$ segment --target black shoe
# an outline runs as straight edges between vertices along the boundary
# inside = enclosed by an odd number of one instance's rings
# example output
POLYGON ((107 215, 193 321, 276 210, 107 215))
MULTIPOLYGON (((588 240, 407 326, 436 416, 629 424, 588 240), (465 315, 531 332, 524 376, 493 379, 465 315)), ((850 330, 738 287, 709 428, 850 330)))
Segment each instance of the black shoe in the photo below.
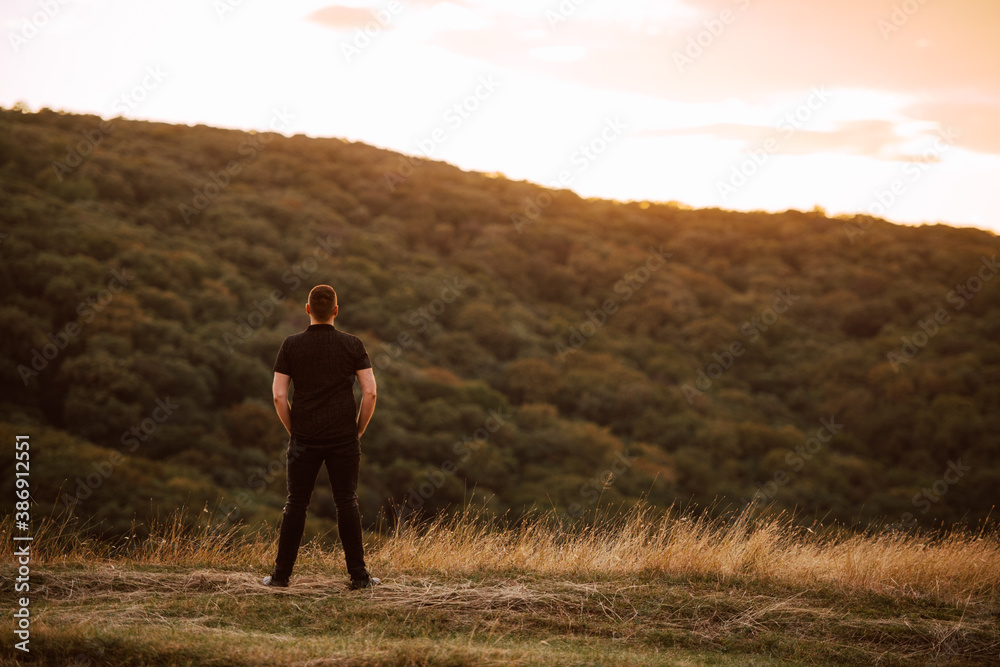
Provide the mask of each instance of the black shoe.
POLYGON ((263 585, 267 586, 276 587, 288 587, 289 583, 288 579, 278 579, 272 575, 268 575, 263 578, 263 585))
POLYGON ((349 587, 350 590, 358 590, 362 589, 373 588, 381 583, 381 580, 375 577, 369 577, 365 579, 352 580, 349 587))

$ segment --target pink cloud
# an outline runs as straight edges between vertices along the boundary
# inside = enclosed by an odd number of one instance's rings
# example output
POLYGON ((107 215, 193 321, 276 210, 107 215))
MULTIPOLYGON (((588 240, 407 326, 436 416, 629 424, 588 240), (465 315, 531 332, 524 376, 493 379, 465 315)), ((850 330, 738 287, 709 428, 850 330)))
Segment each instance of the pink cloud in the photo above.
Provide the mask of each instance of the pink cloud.
POLYGON ((375 16, 372 10, 365 8, 358 8, 333 5, 316 10, 307 17, 308 20, 332 29, 339 30, 358 28, 364 27, 368 23, 375 20, 375 16))
POLYGON ((895 123, 878 120, 864 120, 840 123, 835 129, 828 131, 799 129, 786 125, 768 127, 763 126, 723 123, 687 128, 674 128, 642 132, 639 136, 660 137, 702 135, 724 140, 736 140, 744 142, 747 149, 752 150, 764 147, 766 142, 770 142, 768 152, 775 154, 798 155, 817 153, 842 153, 860 155, 887 160, 913 160, 915 156, 909 156, 903 148, 903 139, 895 130, 895 123))
POLYGON ((958 133, 957 144, 971 150, 984 153, 1000 154, 1000 114, 1000 103, 966 102, 951 102, 946 101, 926 103, 908 108, 903 112, 914 119, 931 120, 945 127, 955 127, 958 133))
POLYGON ((367 8, 350 7, 339 5, 330 5, 319 9, 306 16, 308 20, 332 29, 339 30, 361 28, 376 19, 377 13, 389 11, 394 14, 412 8, 431 8, 443 2, 464 7, 470 6, 467 0, 408 0, 404 1, 397 0, 394 4, 396 10, 390 10, 383 6, 378 6, 367 8))
MULTIPOLYGON (((992 34, 1000 23, 1000 3, 968 0, 920 4, 914 13, 894 13, 894 3, 851 0, 830 3, 795 0, 689 0, 685 3, 703 12, 700 19, 650 21, 640 24, 574 17, 550 30, 542 14, 534 19, 507 14, 497 16, 489 31, 447 31, 436 34, 432 43, 453 52, 503 66, 603 90, 611 90, 682 102, 713 102, 736 98, 752 103, 766 103, 777 95, 821 85, 899 94, 935 102, 914 107, 907 115, 958 129, 969 148, 1000 154, 1000 131, 990 124, 1000 100, 1000 41, 992 34), (530 56, 533 47, 586 46, 587 56, 573 62, 544 62, 530 56), (693 38, 706 45, 692 49, 692 62, 680 68, 676 56, 684 55, 693 38), (957 103, 972 92, 989 102, 968 106, 957 103), (714 20, 728 10, 730 19, 720 32, 714 20), (718 34, 707 33, 706 21, 713 24, 718 34)), ((843 141, 853 153, 879 153, 896 141, 888 124, 853 125, 833 133, 803 133, 798 141, 803 145, 830 146, 843 141)))

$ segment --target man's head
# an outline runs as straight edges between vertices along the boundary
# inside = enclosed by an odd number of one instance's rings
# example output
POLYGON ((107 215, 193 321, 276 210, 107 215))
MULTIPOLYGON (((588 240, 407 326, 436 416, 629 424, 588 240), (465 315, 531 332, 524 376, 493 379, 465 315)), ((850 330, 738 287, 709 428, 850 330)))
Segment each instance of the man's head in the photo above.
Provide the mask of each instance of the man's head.
POLYGON ((334 289, 327 285, 317 285, 310 291, 306 308, 307 312, 316 323, 326 323, 332 321, 338 311, 337 295, 334 289))

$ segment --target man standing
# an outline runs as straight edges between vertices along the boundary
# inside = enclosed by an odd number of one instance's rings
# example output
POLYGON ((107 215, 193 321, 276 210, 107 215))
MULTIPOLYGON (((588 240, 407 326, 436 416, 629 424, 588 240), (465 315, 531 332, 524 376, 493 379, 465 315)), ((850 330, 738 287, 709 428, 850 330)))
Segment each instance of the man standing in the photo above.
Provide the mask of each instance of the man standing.
POLYGON ((360 439, 372 416, 376 401, 376 384, 369 357, 361 339, 335 329, 334 320, 339 311, 336 292, 329 285, 318 285, 309 292, 306 310, 311 322, 305 331, 287 337, 279 350, 274 366, 273 399, 278 416, 290 435, 286 456, 287 498, 282 517, 277 555, 273 572, 263 580, 264 585, 287 587, 304 530, 306 513, 320 468, 325 462, 330 480, 337 512, 338 529, 353 590, 371 587, 381 582, 368 574, 364 559, 361 521, 356 494, 360 463, 360 439), (355 402, 353 386, 356 377, 362 390, 360 412, 355 402), (290 407, 288 397, 289 382, 294 383, 294 399, 290 407))

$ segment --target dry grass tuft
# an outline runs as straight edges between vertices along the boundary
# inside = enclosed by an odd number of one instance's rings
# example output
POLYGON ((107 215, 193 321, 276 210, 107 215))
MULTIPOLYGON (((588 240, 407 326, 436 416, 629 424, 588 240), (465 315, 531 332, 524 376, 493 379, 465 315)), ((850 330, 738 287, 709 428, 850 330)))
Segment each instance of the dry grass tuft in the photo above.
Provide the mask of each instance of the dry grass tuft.
POLYGON ((756 517, 751 508, 725 520, 669 510, 659 513, 644 507, 622 516, 591 524, 566 527, 548 516, 510 526, 469 509, 452 517, 438 517, 421 526, 401 528, 378 544, 372 560, 387 570, 406 572, 437 572, 464 573, 518 570, 550 575, 582 575, 657 572, 674 577, 748 578, 801 586, 822 583, 844 591, 934 598, 960 603, 971 598, 996 596, 1000 587, 1000 541, 995 531, 972 534, 961 531, 931 535, 869 532, 864 534, 816 533, 793 524, 787 515, 756 517))
MULTIPOLYGON (((377 574, 421 576, 445 573, 451 579, 489 574, 530 573, 558 578, 615 576, 624 574, 661 573, 668 577, 694 577, 746 579, 800 586, 826 585, 844 592, 932 598, 961 606, 994 598, 1000 589, 1000 542, 995 528, 974 533, 959 530, 934 534, 814 531, 795 525, 787 515, 765 515, 750 508, 726 518, 645 507, 590 523, 565 524, 552 514, 514 522, 469 508, 454 515, 398 526, 391 534, 372 536, 368 559, 377 574)), ((276 550, 276 530, 265 526, 253 531, 199 525, 181 512, 170 520, 149 525, 149 538, 129 536, 112 545, 91 539, 70 519, 46 518, 34 529, 33 562, 37 564, 104 564, 112 574, 115 565, 249 570, 267 572, 276 550)), ((296 583, 303 584, 312 572, 343 569, 339 547, 330 552, 314 541, 301 549, 296 583)), ((490 591, 457 585, 451 590, 437 588, 426 604, 447 605, 452 600, 484 595, 483 604, 519 604, 517 585, 503 586, 506 601, 489 597, 490 591)), ((4 560, 10 563, 12 521, 4 521, 0 532, 4 560)), ((206 585, 219 585, 217 578, 206 578, 206 585)), ((196 570, 186 577, 208 576, 196 570)))

